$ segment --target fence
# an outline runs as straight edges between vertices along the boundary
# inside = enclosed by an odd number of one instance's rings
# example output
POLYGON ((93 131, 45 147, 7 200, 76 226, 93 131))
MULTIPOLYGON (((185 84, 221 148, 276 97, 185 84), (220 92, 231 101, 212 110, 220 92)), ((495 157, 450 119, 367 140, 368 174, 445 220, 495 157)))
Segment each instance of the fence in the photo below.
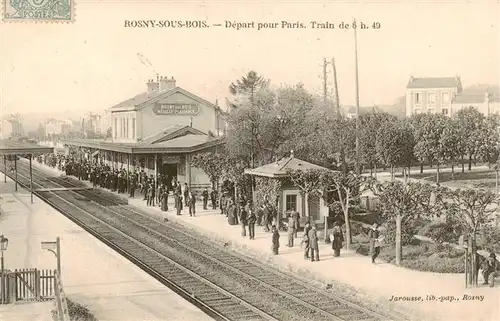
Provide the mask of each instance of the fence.
POLYGON ((27 269, 19 269, 21 270, 7 271, 0 274, 1 287, 1 303, 13 303, 19 301, 43 301, 55 299, 55 271, 49 270, 27 269))

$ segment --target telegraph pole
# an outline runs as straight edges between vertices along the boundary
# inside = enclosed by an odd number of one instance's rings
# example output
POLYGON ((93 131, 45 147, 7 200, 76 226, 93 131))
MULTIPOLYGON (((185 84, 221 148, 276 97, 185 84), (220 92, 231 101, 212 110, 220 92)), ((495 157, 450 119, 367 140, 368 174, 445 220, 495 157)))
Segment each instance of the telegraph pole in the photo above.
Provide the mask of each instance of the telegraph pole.
MULTIPOLYGON (((360 150, 359 141, 360 131, 359 133, 360 128, 360 124, 359 115, 360 111, 359 102, 359 91, 358 68, 358 60, 357 37, 357 32, 355 27, 354 29, 355 52, 355 70, 356 104, 356 141, 355 139, 356 145, 356 170, 357 174, 361 174, 360 159, 360 150)), ((356 21, 354 18, 354 24, 356 21)))
POLYGON ((323 65, 323 97, 325 109, 328 105, 327 100, 327 67, 328 63, 326 59, 327 58, 324 58, 323 65))
POLYGON ((334 57, 332 57, 332 61, 331 62, 333 70, 334 85, 335 95, 335 105, 337 117, 340 117, 340 107, 339 96, 338 85, 336 67, 334 57))

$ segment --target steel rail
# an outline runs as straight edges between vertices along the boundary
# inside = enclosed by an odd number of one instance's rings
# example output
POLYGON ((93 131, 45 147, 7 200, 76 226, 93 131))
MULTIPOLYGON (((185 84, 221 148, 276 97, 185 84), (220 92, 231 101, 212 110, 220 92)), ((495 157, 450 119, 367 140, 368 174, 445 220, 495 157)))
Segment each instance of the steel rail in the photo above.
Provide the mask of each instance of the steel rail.
MULTIPOLYGON (((342 307, 332 312, 327 311, 304 300, 297 296, 283 290, 274 285, 271 285, 261 280, 253 275, 212 256, 210 256, 203 252, 192 248, 184 244, 180 241, 156 230, 156 229, 138 222, 126 215, 117 211, 103 206, 102 204, 96 203, 96 204, 117 215, 126 219, 132 223, 152 232, 159 236, 174 242, 180 246, 205 258, 223 266, 235 272, 257 281, 262 285, 311 309, 328 316, 336 320, 347 320, 337 316, 333 313, 342 311, 342 307)), ((383 315, 330 293, 318 290, 317 288, 313 288, 310 285, 287 274, 282 272, 269 271, 269 267, 263 264, 252 261, 252 264, 257 265, 263 269, 275 275, 280 274, 284 277, 293 279, 296 283, 300 283, 307 288, 312 288, 317 295, 324 295, 338 301, 348 307, 355 310, 357 313, 362 312, 367 316, 385 320, 389 315, 383 315)), ((179 229, 169 226, 168 227, 160 221, 151 217, 151 216, 137 211, 127 206, 122 205, 116 202, 112 202, 118 206, 143 218, 152 223, 159 224, 168 229, 174 230, 182 234, 189 239, 196 241, 196 238, 179 229)), ((74 184, 58 177, 52 179, 52 183, 65 187, 78 187, 74 184), (54 182, 53 179, 63 181, 66 186, 54 182)), ((103 196, 92 192, 90 190, 74 192, 88 198, 94 197, 109 200, 103 196), (91 197, 83 195, 83 193, 89 193, 91 197)), ((230 257, 235 257, 241 260, 248 260, 248 257, 235 255, 231 254, 230 257)), ((404 319, 403 316, 390 316, 395 320, 404 319)), ((351 314, 345 317, 352 317, 351 314)), ((330 303, 328 307, 332 308, 330 303)))
MULTIPOLYGON (((39 198, 69 218, 88 232, 125 257, 170 288, 175 292, 188 301, 198 307, 208 315, 217 320, 234 320, 228 318, 192 294, 183 289, 181 285, 176 284, 161 274, 152 267, 138 259, 133 255, 114 243, 83 221, 72 215, 65 210, 59 205, 43 196, 42 193, 48 193, 56 197, 65 203, 75 208, 80 212, 86 213, 88 217, 116 233, 146 250, 152 252, 185 273, 209 286, 228 297, 236 300, 239 304, 252 311, 257 315, 261 316, 265 320, 270 320, 277 321, 279 320, 247 302, 243 299, 225 290, 214 283, 199 275, 191 271, 168 257, 137 240, 88 212, 51 191, 37 192, 34 191, 39 198)), ((29 186, 19 180, 19 176, 26 178, 26 176, 18 173, 18 183, 25 188, 29 188, 29 186)), ((32 182, 37 185, 43 187, 40 183, 32 182)), ((78 195, 75 191, 67 191, 78 195)), ((39 177, 46 178, 40 175, 34 174, 39 177)), ((12 179, 11 175, 6 174, 12 179)))

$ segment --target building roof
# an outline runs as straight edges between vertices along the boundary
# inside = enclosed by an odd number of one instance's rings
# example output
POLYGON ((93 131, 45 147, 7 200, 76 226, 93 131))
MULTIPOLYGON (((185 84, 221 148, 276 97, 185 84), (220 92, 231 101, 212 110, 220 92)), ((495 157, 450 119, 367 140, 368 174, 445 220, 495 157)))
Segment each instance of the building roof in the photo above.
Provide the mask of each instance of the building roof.
MULTIPOLYGON (((472 93, 462 93, 458 95, 453 99, 453 103, 460 104, 473 104, 484 103, 486 100, 486 95, 487 93, 474 92, 472 93)), ((490 102, 497 102, 499 101, 499 97, 497 97, 490 93, 488 93, 488 98, 490 102)))
POLYGON ((408 89, 441 88, 452 88, 461 87, 460 77, 433 77, 417 78, 411 77, 407 86, 408 89))
POLYGON ((193 152, 207 148, 224 144, 226 140, 222 137, 211 137, 196 129, 186 126, 173 125, 168 127, 158 134, 153 135, 142 141, 135 143, 119 143, 108 140, 96 139, 88 139, 60 140, 64 144, 109 151, 113 151, 130 154, 171 153, 178 153, 193 152))
POLYGON ((160 100, 167 98, 172 95, 176 93, 180 93, 203 105, 210 107, 214 109, 218 109, 222 116, 228 114, 221 110, 220 107, 196 95, 191 93, 184 89, 180 87, 176 87, 170 90, 162 91, 157 91, 149 93, 147 92, 143 92, 116 105, 111 107, 111 112, 120 110, 126 108, 133 108, 133 110, 140 110, 160 100))
POLYGON ((15 139, 0 139, 0 155, 7 155, 24 154, 47 153, 51 153, 55 150, 51 147, 43 146, 26 141, 15 139))
POLYGON ((206 134, 195 128, 185 125, 169 125, 160 132, 145 138, 140 141, 142 143, 154 144, 188 134, 197 135, 206 135, 206 134))
POLYGON ((280 160, 276 162, 267 164, 253 169, 245 169, 244 173, 256 176, 261 176, 275 178, 284 177, 288 176, 287 170, 311 170, 315 169, 320 170, 327 170, 326 168, 295 158, 292 153, 292 156, 280 160))

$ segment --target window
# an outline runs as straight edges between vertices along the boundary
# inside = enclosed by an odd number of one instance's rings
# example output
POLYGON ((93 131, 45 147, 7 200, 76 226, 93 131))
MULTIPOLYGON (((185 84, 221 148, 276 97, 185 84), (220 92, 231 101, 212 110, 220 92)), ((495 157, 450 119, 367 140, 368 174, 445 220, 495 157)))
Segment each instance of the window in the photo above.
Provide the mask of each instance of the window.
POLYGON ((420 114, 421 112, 421 110, 419 109, 415 109, 415 114, 420 114))
POLYGON ((448 109, 444 108, 442 110, 442 114, 444 115, 448 115, 448 109))
POLYGON ((415 96, 415 103, 417 104, 421 103, 421 97, 420 93, 416 93, 415 96))
POLYGON ((436 101, 436 94, 434 93, 428 93, 428 103, 430 104, 434 104, 436 101))
POLYGON ((136 125, 135 118, 132 118, 132 139, 135 139, 135 134, 136 136, 135 131, 135 127, 136 125))
POLYGON ((114 137, 116 140, 118 133, 118 120, 116 117, 114 120, 114 137))
POLYGON ((442 104, 443 102, 444 104, 449 103, 450 97, 448 92, 443 92, 441 95, 442 104))
POLYGON ((121 130, 122 128, 121 132, 122 134, 121 138, 125 138, 125 118, 122 117, 121 122, 121 130))
POLYGON ((127 118, 126 121, 126 137, 129 138, 129 118, 127 118))
POLYGON ((432 108, 431 108, 427 110, 427 113, 430 114, 434 114, 435 112, 436 111, 432 108))
POLYGON ((292 210, 297 211, 297 195, 286 195, 286 205, 285 209, 286 211, 290 211, 292 210))

